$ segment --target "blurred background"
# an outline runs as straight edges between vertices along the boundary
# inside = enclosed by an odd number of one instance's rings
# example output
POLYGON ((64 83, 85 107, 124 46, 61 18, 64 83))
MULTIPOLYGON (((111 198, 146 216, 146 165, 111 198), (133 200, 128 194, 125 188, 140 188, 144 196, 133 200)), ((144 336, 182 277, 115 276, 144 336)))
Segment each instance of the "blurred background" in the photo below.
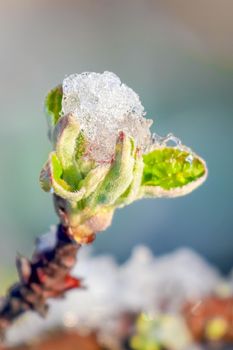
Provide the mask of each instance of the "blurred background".
POLYGON ((163 135, 172 132, 206 159, 209 169, 209 178, 203 186, 189 196, 176 199, 150 200, 140 201, 116 213, 112 226, 105 232, 99 235, 94 245, 95 253, 111 253, 120 263, 128 258, 133 247, 142 243, 148 245, 156 256, 170 252, 179 247, 191 247, 220 269, 224 273, 228 273, 233 265, 233 219, 232 210, 233 187, 232 183, 233 163, 232 151, 233 117, 233 24, 232 20, 233 0, 198 0, 194 1, 178 0, 87 0, 67 1, 0 0, 0 97, 1 101, 0 154, 1 159, 0 204, 0 274, 9 276, 13 270, 16 250, 30 257, 34 239, 58 221, 54 213, 51 197, 40 189, 38 178, 42 166, 51 147, 47 138, 47 126, 43 111, 43 102, 48 90, 61 82, 66 74, 88 71, 102 72, 106 70, 113 71, 128 85, 138 93, 149 117, 154 119, 153 131, 163 135))

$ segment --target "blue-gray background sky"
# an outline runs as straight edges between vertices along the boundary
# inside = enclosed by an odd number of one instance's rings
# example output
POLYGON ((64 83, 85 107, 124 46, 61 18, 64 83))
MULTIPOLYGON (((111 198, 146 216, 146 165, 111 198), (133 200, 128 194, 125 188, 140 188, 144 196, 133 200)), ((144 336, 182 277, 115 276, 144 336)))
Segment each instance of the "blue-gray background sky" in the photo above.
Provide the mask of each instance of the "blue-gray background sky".
POLYGON ((16 251, 31 255, 34 238, 47 230, 50 225, 57 222, 50 196, 40 190, 38 175, 50 149, 43 109, 43 100, 48 90, 60 82, 66 74, 85 71, 101 72, 107 69, 114 72, 139 94, 149 117, 154 119, 153 130, 162 135, 172 132, 207 160, 209 171, 208 182, 189 196, 171 200, 143 200, 117 212, 111 228, 99 235, 95 243, 96 253, 108 252, 113 254, 120 260, 127 259, 134 245, 144 243, 150 246, 155 254, 161 254, 182 246, 192 247, 227 273, 233 265, 233 186, 232 182, 233 166, 232 146, 233 122, 233 24, 232 20, 233 4, 232 0, 198 0, 194 1, 180 0, 100 0, 64 1, 0 0, 0 116, 1 120, 0 137, 1 178, 0 185, 0 262, 2 269, 13 265, 16 251))

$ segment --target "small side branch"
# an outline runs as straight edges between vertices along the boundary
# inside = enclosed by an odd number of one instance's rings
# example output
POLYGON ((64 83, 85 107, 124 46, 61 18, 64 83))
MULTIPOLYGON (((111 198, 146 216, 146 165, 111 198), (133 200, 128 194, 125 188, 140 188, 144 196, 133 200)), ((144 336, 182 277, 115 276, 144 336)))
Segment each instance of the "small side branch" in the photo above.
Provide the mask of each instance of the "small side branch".
POLYGON ((19 277, 19 282, 14 285, 10 288, 6 297, 2 301, 0 307, 0 334, 4 337, 5 330, 10 326, 13 321, 24 313, 29 310, 33 310, 37 312, 44 318, 48 310, 47 300, 50 298, 60 298, 64 296, 65 292, 74 288, 82 288, 81 280, 70 275, 70 271, 74 266, 76 262, 77 251, 80 247, 68 234, 68 229, 61 225, 58 225, 56 231, 48 233, 37 240, 35 251, 31 260, 19 255, 16 260, 19 277))

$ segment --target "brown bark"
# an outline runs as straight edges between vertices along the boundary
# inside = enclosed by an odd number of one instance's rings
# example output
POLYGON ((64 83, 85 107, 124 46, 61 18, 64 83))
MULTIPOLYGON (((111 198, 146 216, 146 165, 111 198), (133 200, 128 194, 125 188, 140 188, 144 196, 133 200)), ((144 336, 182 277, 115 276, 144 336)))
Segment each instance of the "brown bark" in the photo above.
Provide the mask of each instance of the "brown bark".
POLYGON ((48 308, 47 300, 50 298, 56 298, 63 297, 65 292, 74 288, 83 288, 80 280, 70 275, 70 272, 76 262, 77 251, 81 247, 68 235, 68 229, 61 225, 58 225, 55 234, 51 233, 49 237, 42 242, 43 237, 38 239, 34 254, 31 260, 21 256, 17 257, 16 263, 19 276, 19 281, 9 289, 6 297, 1 301, 0 310, 0 332, 3 337, 6 329, 16 319, 28 310, 33 310, 37 312, 43 317, 46 315, 48 308))

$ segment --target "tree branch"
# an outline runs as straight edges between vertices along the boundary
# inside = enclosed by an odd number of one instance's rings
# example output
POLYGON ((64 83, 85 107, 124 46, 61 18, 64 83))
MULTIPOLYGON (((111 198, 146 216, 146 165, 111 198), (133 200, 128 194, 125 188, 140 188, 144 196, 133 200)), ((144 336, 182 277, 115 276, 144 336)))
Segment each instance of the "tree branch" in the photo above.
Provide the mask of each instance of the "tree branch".
POLYGON ((37 239, 35 251, 31 260, 19 255, 16 260, 19 277, 19 281, 9 289, 7 296, 2 301, 0 307, 0 333, 3 338, 5 331, 12 323, 12 322, 28 310, 33 310, 37 312, 43 317, 47 314, 48 308, 47 300, 50 298, 62 298, 66 291, 76 288, 83 288, 80 280, 70 275, 70 271, 74 266, 76 262, 77 251, 81 247, 68 235, 68 229, 60 224, 57 227, 55 232, 51 232, 37 239))

